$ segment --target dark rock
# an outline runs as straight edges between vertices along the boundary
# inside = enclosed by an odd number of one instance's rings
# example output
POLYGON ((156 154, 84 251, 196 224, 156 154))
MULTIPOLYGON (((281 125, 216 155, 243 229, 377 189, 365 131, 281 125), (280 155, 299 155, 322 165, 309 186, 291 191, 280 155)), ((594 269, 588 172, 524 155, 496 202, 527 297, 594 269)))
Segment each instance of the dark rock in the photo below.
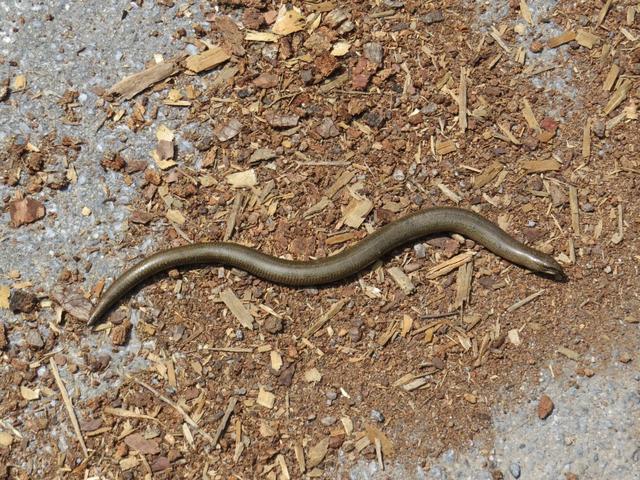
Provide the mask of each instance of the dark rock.
POLYGON ((10 295, 9 306, 11 310, 15 313, 30 313, 34 311, 38 305, 38 300, 35 294, 25 290, 13 290, 10 295))

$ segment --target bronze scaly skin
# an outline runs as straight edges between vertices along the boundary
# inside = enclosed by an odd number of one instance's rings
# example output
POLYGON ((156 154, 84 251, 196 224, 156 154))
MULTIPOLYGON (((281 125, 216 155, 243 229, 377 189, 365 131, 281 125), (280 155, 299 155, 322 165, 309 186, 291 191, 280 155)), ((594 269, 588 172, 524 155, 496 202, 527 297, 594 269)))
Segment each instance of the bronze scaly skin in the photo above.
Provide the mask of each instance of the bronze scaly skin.
POLYGON ((566 280, 564 270, 551 256, 531 248, 513 238, 493 223, 474 212, 457 208, 439 207, 424 210, 392 222, 365 238, 355 245, 333 256, 309 261, 294 261, 277 258, 238 244, 221 242, 199 243, 165 250, 149 256, 132 267, 115 280, 99 300, 90 316, 88 324, 93 325, 106 314, 110 308, 141 282, 160 272, 182 266, 212 264, 238 268, 265 280, 294 287, 315 286, 335 282, 354 275, 396 248, 423 237, 437 233, 450 232, 460 234, 475 241, 502 258, 535 272, 551 276, 558 280, 566 280))

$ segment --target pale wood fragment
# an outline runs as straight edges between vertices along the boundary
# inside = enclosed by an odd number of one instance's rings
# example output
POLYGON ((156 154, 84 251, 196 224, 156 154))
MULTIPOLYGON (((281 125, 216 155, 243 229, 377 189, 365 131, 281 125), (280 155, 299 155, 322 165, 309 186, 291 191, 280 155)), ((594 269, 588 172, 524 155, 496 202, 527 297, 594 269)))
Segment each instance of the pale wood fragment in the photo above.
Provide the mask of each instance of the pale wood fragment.
POLYGON ((448 260, 434 267, 427 272, 426 277, 428 279, 434 279, 447 274, 465 264, 471 261, 476 252, 465 252, 455 256, 448 260))
POLYGON ((59 390, 70 420, 83 453, 85 458, 88 459, 89 455, 80 427, 73 405, 66 388, 61 378, 55 361, 52 356, 50 359, 50 368, 59 390))
POLYGON ((226 61, 231 57, 229 53, 219 46, 216 46, 203 52, 187 57, 184 62, 184 66, 189 70, 198 73, 212 68, 226 61))
POLYGON ((545 290, 543 289, 531 295, 530 295, 519 301, 513 304, 506 309, 507 312, 512 312, 516 310, 529 303, 543 294, 545 290))
POLYGON ((230 311, 238 320, 242 326, 252 331, 253 329, 254 318, 238 298, 233 291, 227 288, 222 292, 220 293, 220 297, 230 311))
POLYGON ((523 98, 523 115, 529 127, 537 132, 540 132, 541 128, 534 114, 531 106, 527 98, 523 98))
POLYGON ((612 64, 603 84, 603 90, 607 91, 611 91, 617 80, 620 72, 620 67, 616 64, 612 64))
POLYGON ((569 186, 569 196, 570 206, 572 225, 573 230, 576 235, 580 235, 579 214, 577 188, 573 186, 569 186))
POLYGON ((585 160, 589 158, 591 154, 591 119, 587 118, 583 129, 582 148, 582 156, 585 160))
POLYGON ((392 267, 387 270, 393 279, 398 285, 405 294, 408 295, 412 294, 416 288, 409 277, 398 267, 392 267))
POLYGON ((526 0, 520 0, 519 6, 520 12, 521 15, 524 20, 531 25, 533 25, 533 21, 531 12, 526 2, 526 0))
POLYGON ((212 444, 215 446, 221 438, 224 431, 225 430, 231 415, 232 414, 237 403, 237 397, 231 397, 228 402, 227 406, 214 435, 212 444))
POLYGON ((319 330, 341 310, 347 302, 347 299, 341 299, 333 304, 326 312, 322 315, 303 333, 303 337, 308 337, 312 335, 319 330))
POLYGON ((128 100, 134 97, 151 86, 164 80, 180 71, 179 66, 174 62, 164 62, 152 66, 142 71, 126 77, 115 84, 107 92, 113 94, 123 97, 128 100))
POLYGON ((572 30, 568 30, 557 36, 552 38, 548 42, 548 48, 555 48, 559 46, 563 45, 572 41, 576 38, 576 32, 572 30))
POLYGON ((560 170, 561 165, 558 161, 553 158, 542 160, 532 160, 523 162, 522 164, 525 169, 527 173, 538 173, 550 171, 556 171, 560 170))
POLYGON ((467 118, 467 73, 465 69, 461 67, 460 76, 460 80, 458 97, 459 117, 459 125, 462 132, 466 131, 468 125, 467 118))
POLYGON ((491 182, 503 169, 503 165, 498 162, 493 162, 479 175, 474 178, 474 184, 477 188, 481 188, 491 182))
POLYGON ((609 101, 603 111, 603 115, 608 115, 616 109, 627 97, 632 85, 631 81, 625 78, 620 84, 616 90, 611 97, 609 101))
POLYGON ((607 0, 607 1, 602 7, 599 13, 598 18, 596 24, 596 28, 597 28, 601 25, 605 18, 611 6, 613 0, 607 0))
POLYGON ((575 39, 578 44, 587 48, 592 49, 596 44, 600 42, 600 37, 586 30, 582 29, 578 29, 575 39))
POLYGON ((458 270, 456 284, 456 298, 454 304, 454 309, 458 309, 469 303, 470 298, 473 273, 473 261, 469 261, 469 262, 461 266, 458 270))

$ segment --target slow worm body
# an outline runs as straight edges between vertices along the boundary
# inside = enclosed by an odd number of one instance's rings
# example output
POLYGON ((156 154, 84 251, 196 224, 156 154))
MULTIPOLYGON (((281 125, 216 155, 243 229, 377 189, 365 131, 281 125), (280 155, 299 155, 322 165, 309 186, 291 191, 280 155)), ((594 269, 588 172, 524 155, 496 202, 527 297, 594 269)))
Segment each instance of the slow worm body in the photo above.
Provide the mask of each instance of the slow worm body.
POLYGON ((141 282, 160 272, 182 266, 202 264, 213 264, 234 267, 248 272, 258 277, 275 283, 297 287, 327 284, 349 277, 362 270, 394 249, 417 239, 436 233, 451 232, 460 234, 481 244, 487 249, 509 261, 533 271, 564 280, 565 276, 562 268, 551 256, 531 248, 515 239, 487 219, 471 211, 455 208, 442 207, 427 209, 405 217, 388 224, 356 244, 333 256, 309 261, 296 261, 281 259, 238 244, 221 242, 193 244, 161 251, 142 260, 118 277, 101 297, 90 316, 88 323, 93 324, 102 318, 114 304, 141 282))

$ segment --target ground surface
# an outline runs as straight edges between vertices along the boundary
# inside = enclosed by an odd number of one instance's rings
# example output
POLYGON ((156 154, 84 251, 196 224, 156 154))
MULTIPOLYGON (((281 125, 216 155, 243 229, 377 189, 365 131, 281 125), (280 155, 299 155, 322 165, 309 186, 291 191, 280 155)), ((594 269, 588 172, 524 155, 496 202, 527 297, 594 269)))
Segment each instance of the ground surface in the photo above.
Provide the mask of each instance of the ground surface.
POLYGON ((635 2, 419 2, 415 1, 293 2, 299 10, 277 12, 281 5, 249 0, 185 3, 169 2, 0 2, 0 350, 0 478, 300 478, 640 478, 639 235, 638 79, 640 74, 640 11, 635 2), (85 325, 91 303, 123 269, 154 250, 196 241, 233 240, 281 257, 304 259, 332 254, 396 218, 435 204, 474 209, 528 244, 554 255, 565 267, 570 281, 561 283, 527 273, 461 237, 441 236, 406 246, 350 281, 319 289, 293 289, 270 284, 238 271, 216 267, 187 269, 158 276, 133 293, 93 331, 85 325))

